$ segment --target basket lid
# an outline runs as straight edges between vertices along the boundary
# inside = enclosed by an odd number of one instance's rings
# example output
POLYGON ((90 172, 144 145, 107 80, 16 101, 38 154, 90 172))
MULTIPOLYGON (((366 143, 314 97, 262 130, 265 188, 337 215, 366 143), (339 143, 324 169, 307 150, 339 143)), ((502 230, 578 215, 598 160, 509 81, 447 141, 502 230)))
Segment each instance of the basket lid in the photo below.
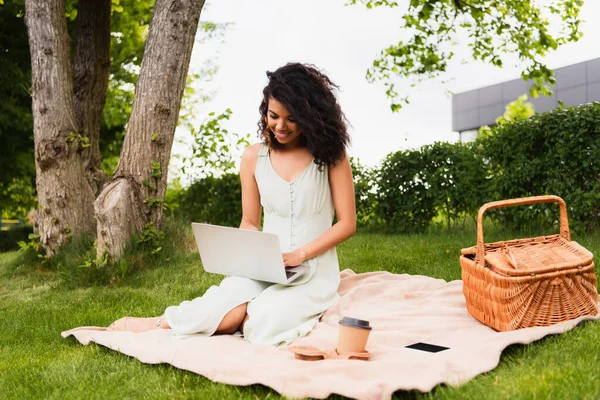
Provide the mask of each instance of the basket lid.
POLYGON ((568 241, 557 235, 522 240, 521 239, 503 242, 497 242, 486 246, 484 259, 487 265, 498 273, 513 276, 521 276, 555 271, 589 265, 593 260, 593 254, 574 241, 568 241))

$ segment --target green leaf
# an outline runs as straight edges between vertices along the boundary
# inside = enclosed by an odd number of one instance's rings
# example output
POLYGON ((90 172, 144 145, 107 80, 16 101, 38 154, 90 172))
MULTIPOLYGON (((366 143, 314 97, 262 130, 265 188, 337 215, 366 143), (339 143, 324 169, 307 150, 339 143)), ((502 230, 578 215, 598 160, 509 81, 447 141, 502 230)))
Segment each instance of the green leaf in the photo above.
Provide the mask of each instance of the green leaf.
POLYGON ((162 249, 162 247, 159 247, 153 250, 152 251, 152 252, 150 253, 155 254, 159 253, 162 249))
MULTIPOLYGON (((369 82, 382 81, 387 89, 386 95, 394 105, 393 109, 397 110, 399 91, 393 90, 394 83, 402 83, 407 88, 426 80, 436 78, 447 69, 455 53, 447 50, 462 42, 470 50, 472 58, 501 68, 507 59, 518 58, 523 67, 522 78, 536 82, 531 94, 534 98, 539 93, 547 95, 550 89, 545 86, 554 84, 553 72, 542 62, 549 53, 568 43, 577 41, 582 36, 579 27, 581 22, 580 13, 583 2, 568 0, 544 3, 518 0, 496 1, 437 1, 411 0, 406 11, 401 17, 403 40, 384 49, 368 70, 366 76, 369 82)), ((394 7, 396 2, 382 1, 361 1, 368 8, 383 6, 394 7)), ((402 102, 406 103, 407 99, 403 97, 402 102)))
POLYGON ((390 105, 390 107, 392 111, 392 112, 396 112, 400 110, 402 107, 402 105, 400 104, 394 103, 390 105))
POLYGON ((154 160, 152 160, 152 174, 151 176, 155 178, 160 178, 162 175, 161 171, 161 167, 160 163, 154 160))

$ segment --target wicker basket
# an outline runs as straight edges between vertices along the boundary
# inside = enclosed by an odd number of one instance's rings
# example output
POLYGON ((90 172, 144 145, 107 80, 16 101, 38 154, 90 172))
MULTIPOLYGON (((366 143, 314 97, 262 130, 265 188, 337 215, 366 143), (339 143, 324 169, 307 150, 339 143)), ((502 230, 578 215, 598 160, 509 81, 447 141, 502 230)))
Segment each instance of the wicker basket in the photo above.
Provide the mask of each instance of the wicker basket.
POLYGON ((477 246, 463 249, 460 261, 462 269, 463 291, 470 314, 483 323, 499 331, 506 331, 535 326, 545 326, 586 315, 598 315, 597 279, 594 271, 593 254, 575 242, 571 241, 565 202, 557 196, 540 196, 487 203, 479 209, 477 227, 477 246), (521 239, 484 244, 483 231, 483 215, 488 210, 503 207, 552 202, 558 203, 560 208, 560 234, 526 239, 521 239))

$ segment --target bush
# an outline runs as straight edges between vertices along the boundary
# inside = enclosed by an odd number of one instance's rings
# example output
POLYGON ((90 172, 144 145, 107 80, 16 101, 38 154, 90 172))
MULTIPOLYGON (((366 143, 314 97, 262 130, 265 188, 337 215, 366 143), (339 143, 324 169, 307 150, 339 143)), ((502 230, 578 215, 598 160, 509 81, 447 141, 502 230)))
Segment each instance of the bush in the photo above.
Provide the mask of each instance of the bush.
POLYGON ((427 156, 423 150, 407 150, 390 154, 385 158, 380 168, 376 171, 375 176, 377 188, 375 212, 378 218, 385 222, 386 226, 393 231, 401 232, 410 231, 421 231, 426 228, 435 215, 434 202, 434 193, 428 181, 428 167, 427 156))
POLYGON ((356 159, 350 157, 350 162, 352 170, 354 185, 357 220, 358 227, 368 227, 377 226, 380 222, 376 219, 375 210, 375 195, 374 170, 364 166, 356 159))
POLYGON ((178 200, 179 208, 175 211, 175 215, 184 221, 191 222, 204 222, 217 225, 237 227, 240 223, 242 214, 241 201, 241 187, 239 174, 225 174, 218 178, 210 176, 199 180, 180 192, 180 196, 178 200))
POLYGON ((436 216, 442 216, 449 226, 452 221, 464 220, 465 215, 475 216, 480 205, 490 198, 486 176, 486 170, 477 148, 474 144, 457 143, 453 144, 439 142, 432 145, 424 146, 417 150, 398 151, 387 156, 380 167, 375 173, 375 185, 377 189, 375 196, 375 214, 380 221, 385 221, 388 230, 396 232, 412 232, 425 230, 436 216))
POLYGON ((22 241, 28 242, 28 235, 33 233, 33 228, 30 226, 23 226, 21 227, 14 227, 8 230, 4 231, 0 231, 0 252, 10 251, 19 249, 17 242, 22 241))
MULTIPOLYGON (((479 141, 485 159, 488 165, 492 191, 497 199, 502 199, 547 194, 554 194, 563 198, 567 204, 571 228, 580 233, 588 232, 600 226, 600 156, 600 103, 576 107, 559 108, 550 112, 539 114, 528 120, 505 124, 494 128, 494 135, 479 141)), ((505 224, 518 226, 524 223, 533 221, 543 224, 556 224, 557 214, 544 205, 525 208, 507 209, 500 214, 499 219, 505 224)))
MULTIPOLYGON (((575 232, 584 233, 600 228, 600 129, 600 102, 584 106, 563 108, 534 116, 530 119, 505 122, 489 129, 488 134, 473 143, 437 143, 414 150, 407 150, 389 154, 378 168, 365 168, 356 160, 351 160, 355 189, 358 226, 395 232, 420 232, 428 228, 433 221, 443 221, 447 226, 468 219, 476 220, 478 210, 484 203, 496 200, 550 194, 561 196, 568 205, 570 226, 575 232)), ((186 222, 195 221, 237 227, 241 218, 241 189, 238 174, 227 174, 218 178, 210 177, 199 180, 186 189, 179 189, 179 195, 168 201, 180 207, 175 213, 186 222)), ((549 204, 496 210, 488 215, 512 230, 528 226, 558 226, 558 207, 549 204)))
MULTIPOLYGON (((374 171, 374 190, 360 191, 373 198, 357 200, 358 216, 364 203, 373 208, 376 221, 391 231, 400 232, 424 231, 435 218, 444 218, 449 226, 452 221, 462 221, 467 215, 475 220, 479 207, 489 201, 550 194, 561 196, 567 202, 571 229, 582 234, 600 228, 600 121, 600 102, 589 105, 563 108, 537 115, 530 119, 503 123, 489 130, 489 134, 473 143, 437 143, 414 150, 399 151, 388 155, 380 167, 374 171)), ((527 206, 493 211, 489 216, 512 230, 528 225, 558 226, 558 207, 550 205, 527 206)))

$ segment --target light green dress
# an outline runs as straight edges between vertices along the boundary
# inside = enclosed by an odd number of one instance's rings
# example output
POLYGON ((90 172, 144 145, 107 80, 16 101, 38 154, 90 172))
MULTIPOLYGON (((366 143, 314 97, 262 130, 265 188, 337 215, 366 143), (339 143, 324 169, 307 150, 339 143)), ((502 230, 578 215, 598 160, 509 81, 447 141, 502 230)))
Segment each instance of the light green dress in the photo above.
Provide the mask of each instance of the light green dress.
MULTIPOLYGON (((214 333, 225 314, 238 305, 249 302, 247 311, 249 318, 244 327, 244 337, 248 342, 269 345, 283 345, 308 334, 323 313, 338 300, 337 290, 339 283, 339 268, 336 250, 333 248, 307 262, 311 270, 292 284, 274 284, 238 277, 226 277, 220 285, 209 288, 203 296, 166 309, 165 316, 176 335, 202 334, 208 336, 214 333)), ((276 173, 271 164, 268 147, 261 143, 255 173, 264 214, 263 231, 278 234, 282 252, 292 251, 317 238, 331 227, 334 215, 334 209, 329 182, 329 172, 326 166, 319 169, 314 161, 292 182, 287 182, 276 173)))

